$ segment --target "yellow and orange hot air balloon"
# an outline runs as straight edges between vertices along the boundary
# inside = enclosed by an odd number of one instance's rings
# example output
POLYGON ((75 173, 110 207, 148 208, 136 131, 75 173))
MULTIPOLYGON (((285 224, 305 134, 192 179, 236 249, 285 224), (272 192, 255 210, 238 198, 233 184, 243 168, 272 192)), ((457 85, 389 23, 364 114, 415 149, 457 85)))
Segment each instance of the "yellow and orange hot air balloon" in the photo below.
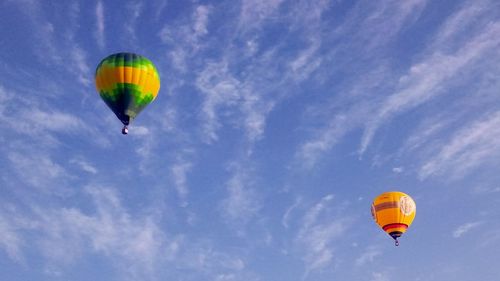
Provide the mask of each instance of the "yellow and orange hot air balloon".
POLYGON ((414 220, 416 213, 416 205, 413 199, 408 195, 402 192, 396 191, 386 192, 381 194, 375 198, 371 207, 371 211, 373 218, 378 225, 395 240, 396 247, 399 245, 398 238, 404 233, 414 220))

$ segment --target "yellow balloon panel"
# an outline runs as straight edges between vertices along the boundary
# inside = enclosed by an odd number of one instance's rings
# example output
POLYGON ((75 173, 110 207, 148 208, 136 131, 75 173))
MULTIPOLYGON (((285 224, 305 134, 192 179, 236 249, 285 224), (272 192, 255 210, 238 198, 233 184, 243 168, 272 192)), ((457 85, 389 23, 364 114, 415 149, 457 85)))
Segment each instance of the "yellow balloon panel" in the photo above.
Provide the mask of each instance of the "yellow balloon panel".
POLYGON ((113 67, 103 66, 99 71, 96 77, 96 86, 98 90, 111 91, 115 89, 117 85, 125 83, 132 84, 138 87, 142 92, 152 94, 155 98, 160 88, 160 81, 154 69, 141 68, 135 67, 113 67))

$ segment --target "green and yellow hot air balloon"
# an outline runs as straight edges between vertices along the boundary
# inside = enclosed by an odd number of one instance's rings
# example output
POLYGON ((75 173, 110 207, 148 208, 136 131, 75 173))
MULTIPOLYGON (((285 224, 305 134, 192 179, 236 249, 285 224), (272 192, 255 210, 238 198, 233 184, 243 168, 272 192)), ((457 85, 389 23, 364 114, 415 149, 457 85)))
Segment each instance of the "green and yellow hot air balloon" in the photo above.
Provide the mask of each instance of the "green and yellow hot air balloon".
POLYGON ((95 75, 95 81, 97 90, 104 101, 107 105, 124 125, 122 131, 123 135, 128 133, 128 126, 133 119, 150 103, 156 98, 160 87, 160 80, 158 72, 156 68, 151 61, 144 57, 133 53, 117 53, 108 56, 101 61, 97 67, 95 75))
POLYGON ((416 213, 416 205, 413 199, 408 195, 402 192, 396 191, 389 192, 386 192, 381 194, 375 198, 371 207, 371 211, 373 218, 378 225, 395 240, 396 247, 399 245, 398 239, 408 228, 414 220, 416 213))

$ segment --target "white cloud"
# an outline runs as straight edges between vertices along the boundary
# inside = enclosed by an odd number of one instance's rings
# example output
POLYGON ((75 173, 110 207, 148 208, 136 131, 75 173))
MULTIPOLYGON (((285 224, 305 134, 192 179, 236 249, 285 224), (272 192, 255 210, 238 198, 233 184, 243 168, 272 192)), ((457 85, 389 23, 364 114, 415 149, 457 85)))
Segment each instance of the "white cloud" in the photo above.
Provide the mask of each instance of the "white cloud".
POLYGON ((368 247, 361 255, 361 256, 357 258, 355 262, 356 266, 362 266, 368 263, 372 263, 376 258, 378 256, 382 255, 382 251, 376 247, 368 247))
POLYGON ((339 36, 345 40, 346 37, 352 39, 347 42, 349 48, 353 48, 363 52, 357 54, 368 57, 373 56, 378 56, 378 54, 374 53, 377 49, 387 45, 403 30, 409 27, 416 21, 427 4, 427 0, 396 1, 392 0, 387 0, 375 2, 367 0, 363 1, 358 1, 353 9, 347 13, 346 18, 340 26, 336 28, 335 34, 339 36))
POLYGON ((137 39, 136 31, 138 20, 140 17, 143 11, 142 12, 143 7, 143 3, 139 1, 134 1, 136 2, 128 2, 126 5, 126 9, 128 13, 127 18, 124 25, 125 30, 128 36, 128 40, 131 44, 135 44, 137 39))
MULTIPOLYGON (((322 60, 335 61, 347 71, 355 66, 358 78, 343 82, 335 90, 342 93, 331 98, 329 105, 318 105, 309 110, 315 112, 314 117, 318 117, 318 112, 324 111, 325 125, 300 146, 297 157, 306 167, 312 167, 324 152, 329 150, 338 143, 350 132, 360 127, 365 127, 359 150, 360 155, 364 153, 374 137, 377 130, 396 117, 443 95, 451 93, 447 89, 460 83, 460 77, 466 73, 473 75, 494 71, 489 63, 493 50, 498 47, 500 28, 492 19, 488 24, 488 16, 478 22, 467 37, 463 36, 459 26, 446 21, 436 34, 446 31, 449 35, 446 40, 439 40, 438 36, 432 38, 431 42, 405 75, 399 74, 390 67, 380 47, 385 46, 416 21, 427 4, 427 1, 406 1, 402 2, 387 1, 375 4, 361 3, 357 5, 348 13, 345 21, 329 37, 325 36, 323 41, 334 38, 350 36, 345 46, 340 45, 330 51, 322 60), (354 59, 344 63, 340 54, 349 53, 357 54, 361 52, 367 55, 362 64, 358 65, 358 60, 354 59), (369 94, 376 91, 393 93, 389 96, 369 94)), ((417 148, 425 139, 425 135, 419 135, 407 144, 407 149, 417 148)), ((471 13, 464 13, 471 17, 463 20, 474 22, 478 13, 487 10, 480 8, 471 13)), ((440 126, 427 133, 434 134, 444 127, 440 126)), ((329 70, 332 75, 338 72, 329 70)), ((470 8, 471 4, 463 7, 470 8)))
POLYGON ((330 122, 329 126, 323 129, 318 136, 311 140, 306 141, 300 148, 297 154, 298 158, 301 160, 304 167, 311 168, 316 162, 319 157, 326 151, 330 149, 345 135, 348 129, 349 128, 344 125, 347 120, 346 116, 342 115, 336 115, 330 122))
POLYGON ((134 126, 136 125, 129 127, 129 131, 133 131, 132 137, 142 137, 147 136, 151 134, 150 129, 149 131, 148 127, 142 126, 134 126))
POLYGON ((35 249, 46 259, 46 269, 54 273, 59 272, 66 266, 70 265, 87 254, 99 254, 108 259, 117 267, 124 267, 124 275, 139 272, 146 273, 151 271, 160 259, 167 256, 177 250, 166 247, 166 237, 151 215, 132 215, 122 206, 122 202, 115 190, 101 187, 86 187, 85 191, 90 197, 95 207, 95 212, 84 211, 73 207, 56 208, 31 204, 30 208, 19 211, 11 210, 7 212, 10 218, 5 217, 4 208, 0 214, 0 249, 2 245, 12 259, 19 260, 27 248, 35 249))
POLYGON ((500 112, 496 112, 471 123, 461 129, 452 136, 448 143, 442 145, 438 152, 433 154, 421 167, 419 174, 421 178, 426 178, 432 175, 448 173, 455 178, 464 176, 466 172, 490 161, 494 161, 500 153, 500 112))
POLYGON ((365 151, 372 139, 376 131, 382 124, 396 115, 422 104, 440 94, 446 93, 443 89, 444 85, 457 75, 471 63, 483 58, 484 54, 496 47, 500 44, 500 24, 494 24, 487 27, 484 32, 472 38, 460 49, 455 53, 451 55, 446 55, 438 51, 427 57, 420 62, 412 66, 408 74, 400 78, 400 89, 386 99, 380 106, 376 114, 366 127, 360 148, 360 154, 365 151))
POLYGON ((98 170, 91 164, 82 158, 73 158, 68 162, 74 164, 81 168, 84 171, 91 174, 97 174, 98 172, 98 170))
POLYGON ((56 34, 54 24, 43 15, 41 6, 39 1, 26 0, 24 1, 12 1, 19 5, 20 10, 28 16, 32 25, 34 38, 37 43, 35 48, 33 50, 40 61, 49 64, 62 62, 62 57, 58 51, 56 43, 56 34))
POLYGON ((441 132, 449 126, 454 122, 456 122, 458 115, 454 112, 452 117, 443 114, 439 114, 436 116, 429 117, 424 119, 421 123, 415 130, 413 134, 406 141, 401 150, 409 152, 416 150, 425 146, 425 145, 429 145, 429 141, 439 138, 439 133, 441 132))
MULTIPOLYGON (((341 104, 348 105, 341 108, 334 106, 317 106, 313 112, 324 111, 329 113, 322 117, 328 120, 322 128, 301 146, 296 156, 302 163, 305 168, 312 168, 320 156, 334 146, 350 131, 364 125, 373 118, 372 112, 376 106, 376 98, 369 95, 374 89, 381 88, 381 84, 389 85, 392 78, 391 71, 380 58, 379 48, 388 44, 404 27, 408 26, 418 18, 420 11, 426 6, 426 1, 415 0, 402 2, 384 1, 375 4, 369 1, 359 3, 348 13, 345 21, 330 34, 330 39, 323 34, 314 35, 314 30, 310 31, 313 40, 309 52, 314 51, 316 45, 325 40, 336 38, 350 38, 345 44, 333 48, 321 58, 314 56, 307 58, 308 50, 304 50, 296 62, 307 60, 313 63, 320 64, 322 60, 335 61, 337 67, 349 69, 355 67, 355 73, 359 79, 354 79, 345 83, 332 100, 331 104, 341 104), (355 57, 365 54, 367 58, 358 66, 357 61, 351 59, 345 63, 345 54, 351 54, 355 57), (333 117, 330 112, 337 112, 333 117)), ((320 6, 317 13, 320 20, 322 12, 328 7, 325 3, 320 6)), ((329 68, 330 75, 335 75, 329 68)), ((315 21, 311 20, 314 26, 315 21)))
POLYGON ((283 0, 244 0, 241 5, 241 9, 239 18, 240 20, 239 25, 241 29, 246 30, 259 27, 265 19, 272 15, 280 6, 283 0))
POLYGON ((371 281, 389 281, 392 279, 390 279, 388 274, 383 272, 373 272, 371 276, 371 281))
MULTIPOLYGON (((455 41, 468 32, 474 32, 474 28, 476 28, 485 22, 493 20, 488 13, 492 5, 494 5, 493 1, 487 0, 469 0, 463 2, 455 13, 448 17, 445 23, 440 28, 440 30, 436 33, 434 45, 436 46, 441 45, 451 47, 448 42, 455 41)), ((493 12, 493 17, 497 17, 496 16, 493 12)))
POLYGON ((40 152, 36 153, 30 152, 31 153, 9 152, 8 158, 14 170, 20 179, 25 182, 36 188, 43 190, 50 187, 51 188, 52 183, 69 178, 68 177, 68 173, 64 167, 57 163, 49 156, 40 152))
POLYGON ((282 218, 281 222, 283 226, 283 227, 288 228, 289 226, 289 221, 292 211, 300 205, 302 200, 299 197, 285 212, 282 218))
POLYGON ((23 259, 22 250, 23 242, 20 237, 17 233, 15 228, 16 228, 15 224, 11 222, 13 216, 8 216, 2 212, 0 215, 0 250, 2 247, 10 258, 16 261, 20 261, 23 259))
POLYGON ((78 77, 79 82, 85 86, 89 87, 92 83, 91 79, 88 77, 91 77, 90 68, 86 60, 86 53, 80 48, 75 45, 71 54, 71 57, 73 61, 73 66, 75 68, 71 71, 75 72, 78 77))
POLYGON ((199 37, 208 34, 208 30, 207 28, 208 22, 208 18, 210 11, 210 6, 201 5, 196 8, 195 12, 194 17, 195 18, 193 27, 194 31, 194 36, 199 37))
POLYGON ((245 275, 246 263, 240 256, 221 251, 214 247, 210 241, 204 241, 202 242, 190 242, 186 246, 185 252, 179 254, 176 258, 178 263, 177 264, 177 268, 187 269, 196 274, 202 273, 206 276, 217 276, 221 276, 221 273, 228 278, 234 274, 238 276, 245 275))
POLYGON ((321 58, 317 54, 318 50, 321 45, 320 37, 312 37, 310 40, 311 42, 308 48, 304 50, 302 50, 294 60, 290 62, 290 66, 291 70, 295 75, 299 79, 304 80, 315 70, 320 66, 321 62, 321 58))
MULTIPOLYGON (((183 201, 186 200, 186 196, 188 195, 189 191, 187 183, 187 175, 190 171, 192 167, 192 163, 191 162, 180 159, 170 168, 170 172, 172 175, 175 186, 176 189, 179 196, 183 201)), ((185 202, 182 203, 185 204, 185 202)))
POLYGON ((255 189, 252 188, 253 183, 246 171, 245 171, 240 167, 235 167, 232 176, 226 184, 228 196, 222 200, 221 205, 223 213, 223 216, 233 222, 240 224, 244 224, 256 216, 261 208, 261 204, 259 201, 259 197, 255 189))
POLYGON ((196 82, 197 86, 205 95, 201 114, 204 137, 206 142, 210 143, 218 140, 218 130, 225 125, 231 125, 237 128, 243 128, 247 139, 251 144, 260 140, 264 133, 265 129, 267 116, 272 110, 278 100, 283 97, 277 96, 272 97, 270 89, 262 88, 257 81, 264 78, 259 76, 261 73, 254 72, 257 77, 241 80, 233 76, 230 71, 228 61, 224 60, 222 62, 209 64, 198 77, 196 82))
POLYGON ((481 194, 496 193, 500 192, 500 187, 491 187, 481 186, 477 186, 473 188, 473 192, 476 193, 481 194))
POLYGON ((137 270, 143 272, 151 271, 167 249, 164 249, 166 238, 160 227, 156 223, 153 217, 146 215, 142 216, 132 215, 124 209, 116 191, 112 189, 99 187, 86 187, 86 193, 91 196, 96 208, 94 214, 87 214, 76 208, 66 208, 49 210, 41 209, 37 211, 38 219, 38 228, 39 234, 37 239, 43 254, 56 264, 76 262, 82 255, 89 253, 97 253, 109 258, 117 266, 125 266, 127 273, 132 273, 137 270))
POLYGON ((95 13, 96 17, 96 29, 95 34, 97 42, 98 47, 104 50, 105 46, 105 36, 104 31, 105 27, 104 10, 103 2, 102 1, 98 1, 96 5, 95 13))
POLYGON ((453 235, 454 238, 459 238, 466 233, 475 228, 481 225, 484 222, 477 221, 479 222, 464 223, 466 224, 461 225, 454 230, 452 235, 453 235))
POLYGON ((165 25, 158 34, 162 42, 171 46, 167 54, 170 58, 175 69, 183 73, 187 71, 189 62, 192 60, 196 60, 196 57, 205 44, 203 37, 209 33, 208 27, 210 14, 212 10, 212 7, 208 5, 200 5, 195 8, 189 21, 185 22, 178 22, 172 25, 165 25))
POLYGON ((305 263, 306 269, 305 276, 307 276, 310 272, 321 269, 331 265, 334 261, 334 249, 333 242, 344 234, 349 226, 348 218, 336 219, 332 213, 333 209, 332 207, 333 195, 328 195, 323 198, 306 212, 302 219, 302 226, 299 230, 295 241, 302 255, 302 259, 305 263))
POLYGON ((202 109, 202 117, 205 121, 203 130, 206 137, 206 141, 209 143, 218 139, 217 130, 221 126, 217 112, 221 108, 223 109, 236 104, 241 99, 240 94, 240 82, 229 74, 228 69, 228 64, 224 62, 220 63, 210 63, 197 78, 196 85, 206 95, 204 101, 202 109))
POLYGON ((404 168, 402 167, 394 167, 392 170, 393 172, 398 174, 403 172, 404 170, 404 168))

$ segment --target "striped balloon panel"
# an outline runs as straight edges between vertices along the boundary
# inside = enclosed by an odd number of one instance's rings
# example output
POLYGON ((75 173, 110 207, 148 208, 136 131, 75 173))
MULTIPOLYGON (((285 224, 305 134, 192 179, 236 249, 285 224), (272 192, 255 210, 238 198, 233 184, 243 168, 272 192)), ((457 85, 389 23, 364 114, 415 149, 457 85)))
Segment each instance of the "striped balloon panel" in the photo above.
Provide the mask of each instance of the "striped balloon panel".
POLYGON ((394 238, 401 236, 411 224, 415 217, 416 213, 416 206, 411 197, 401 192, 387 192, 378 196, 374 201, 372 205, 372 215, 377 224, 386 232, 394 238))
POLYGON ((97 66, 95 77, 96 87, 101 97, 123 123, 126 124, 137 116, 142 109, 155 99, 160 87, 160 82, 158 73, 154 65, 147 59, 139 55, 127 53, 119 53, 108 56, 97 66))

